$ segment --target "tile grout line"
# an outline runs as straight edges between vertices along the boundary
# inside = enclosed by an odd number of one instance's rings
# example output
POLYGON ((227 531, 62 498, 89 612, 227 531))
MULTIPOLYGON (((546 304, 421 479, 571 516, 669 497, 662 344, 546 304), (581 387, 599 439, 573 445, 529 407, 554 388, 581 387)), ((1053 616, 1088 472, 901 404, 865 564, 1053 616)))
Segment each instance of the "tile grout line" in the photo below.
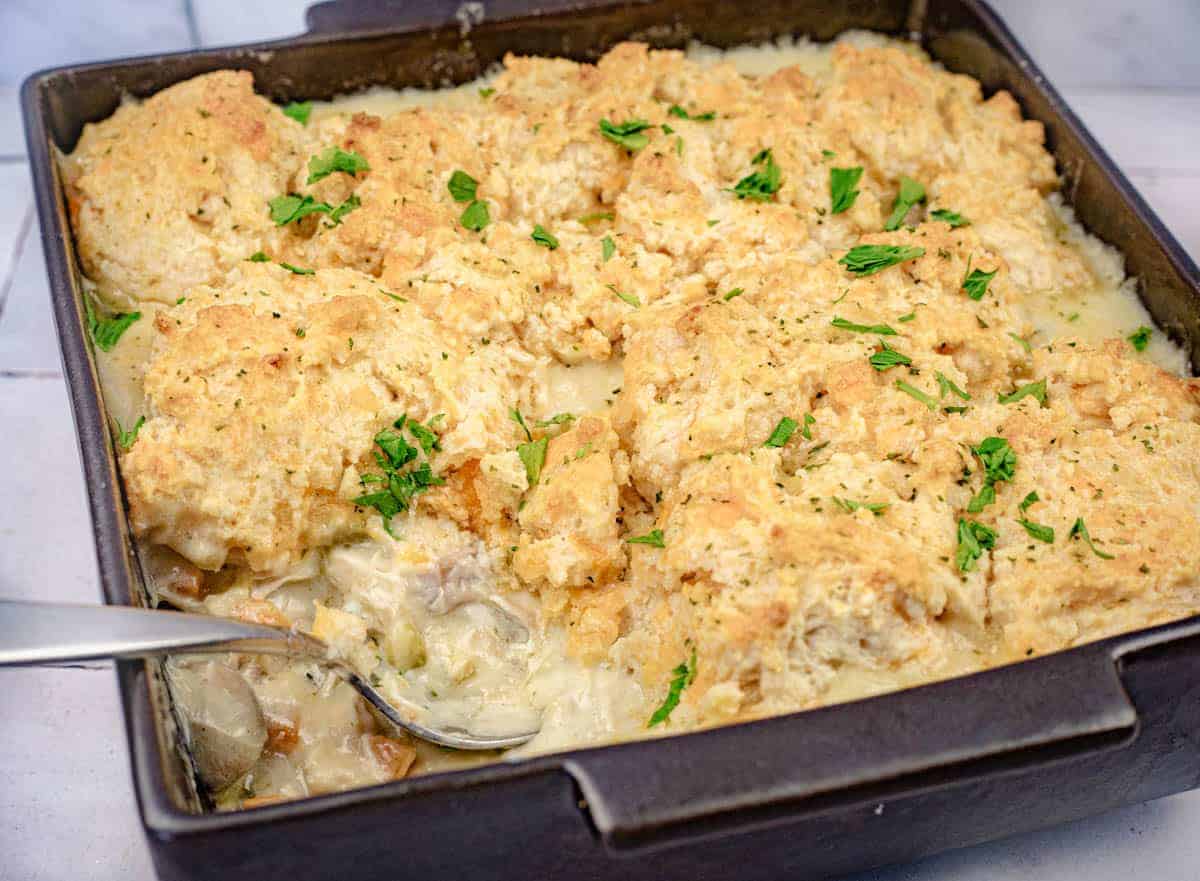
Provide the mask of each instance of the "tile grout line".
POLYGON ((0 321, 3 317, 9 296, 15 284, 19 264, 32 231, 35 212, 32 202, 26 209, 12 251, 10 268, 8 272, 0 284, 0 321))
POLYGON ((196 18, 193 0, 182 0, 182 5, 190 40, 193 48, 201 48, 201 44, 198 23, 196 18))
POLYGON ((60 369, 49 368, 0 368, 0 381, 29 379, 38 380, 60 380, 64 377, 60 369))

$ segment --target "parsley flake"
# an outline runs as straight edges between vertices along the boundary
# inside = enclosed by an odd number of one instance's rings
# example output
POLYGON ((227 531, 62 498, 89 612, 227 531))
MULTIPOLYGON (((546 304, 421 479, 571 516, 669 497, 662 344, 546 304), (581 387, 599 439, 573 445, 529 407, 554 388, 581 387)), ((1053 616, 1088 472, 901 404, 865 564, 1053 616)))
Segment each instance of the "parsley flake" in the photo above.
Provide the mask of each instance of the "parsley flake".
POLYGON ((844 212, 853 206, 859 194, 859 190, 855 188, 859 182, 863 173, 863 167, 840 168, 830 167, 831 214, 836 214, 844 212))
POLYGON ((640 308, 641 304, 639 298, 635 295, 622 292, 612 284, 608 284, 607 287, 620 299, 629 305, 635 308, 640 308))
POLYGON ((977 522, 959 518, 958 524, 956 562, 958 568, 962 573, 970 572, 985 551, 994 548, 997 534, 993 529, 977 522))
POLYGON ((286 262, 279 262, 278 265, 296 275, 307 275, 305 276, 315 275, 315 270, 311 269, 298 267, 286 262))
POLYGON ((885 341, 881 340, 882 349, 872 354, 868 361, 874 369, 880 372, 902 365, 907 366, 912 364, 912 358, 890 347, 885 341))
POLYGON ((935 377, 939 385, 940 393, 939 397, 944 399, 948 392, 953 394, 964 401, 971 401, 972 399, 970 395, 959 387, 951 380, 939 372, 935 372, 935 377))
POLYGON ((1047 401, 1046 379, 1037 381, 1020 386, 1011 393, 998 395, 998 401, 1002 404, 1011 404, 1019 401, 1026 397, 1034 397, 1044 407, 1047 401))
POLYGON ((127 451, 132 447, 145 420, 145 416, 140 416, 132 427, 127 431, 123 429, 119 421, 114 418, 117 430, 117 440, 118 444, 122 450, 127 451))
POLYGON ((682 119, 694 121, 712 121, 716 115, 715 111, 708 111, 700 114, 690 115, 685 109, 678 105, 672 105, 667 112, 672 116, 682 119))
POLYGON ((810 413, 806 413, 803 418, 803 423, 801 429, 801 435, 807 440, 812 440, 811 426, 816 425, 816 418, 810 413))
POLYGON ((651 127, 650 123, 641 119, 632 119, 616 125, 606 118, 602 118, 599 123, 599 131, 606 138, 632 152, 642 150, 649 142, 649 137, 643 132, 651 127))
POLYGON ((616 246, 611 236, 605 235, 601 241, 602 249, 602 262, 607 262, 615 254, 616 246))
POLYGON ((334 173, 345 173, 354 178, 358 173, 370 170, 370 166, 362 155, 354 151, 345 151, 335 146, 329 148, 310 158, 308 165, 309 173, 306 184, 310 185, 334 173))
POLYGON ((665 545, 663 534, 661 529, 654 529, 647 533, 647 534, 626 539, 626 542, 632 544, 641 544, 663 549, 665 545))
POLYGON ((781 418, 763 445, 765 447, 780 448, 785 446, 799 426, 798 422, 786 416, 781 418))
POLYGON ((1153 332, 1152 328, 1145 326, 1139 326, 1138 329, 1127 337, 1128 340, 1136 351, 1141 352, 1145 350, 1149 344, 1153 332))
POLYGON ((962 289, 972 300, 980 301, 986 293, 990 282, 997 273, 997 269, 987 273, 977 268, 970 271, 962 283, 962 289))
POLYGON ((892 336, 897 335, 897 331, 885 324, 868 325, 855 323, 840 317, 835 316, 830 322, 833 327, 851 332, 873 334, 884 336, 892 336))
POLYGON ((833 496, 832 499, 838 506, 848 513, 852 513, 860 509, 864 509, 869 511, 876 516, 881 516, 885 510, 889 507, 888 503, 871 503, 833 496))
POLYGON ((460 224, 466 229, 477 232, 483 230, 490 222, 490 216, 487 203, 481 200, 475 200, 470 203, 460 216, 460 224))
POLYGON ((250 262, 260 263, 265 262, 270 262, 270 258, 262 251, 257 251, 248 258, 245 258, 250 262))
POLYGON ((97 316, 97 311, 89 297, 85 296, 84 301, 86 324, 89 332, 95 345, 103 351, 108 352, 112 350, 130 326, 141 318, 141 312, 119 313, 107 318, 97 316))
POLYGON ((897 380, 894 385, 900 391, 907 394, 926 406, 929 410, 935 410, 937 406, 937 402, 930 396, 905 381, 897 380))
POLYGON ((1054 528, 1036 523, 1020 517, 1016 522, 1024 528, 1028 535, 1035 539, 1053 545, 1055 538, 1054 528))
POLYGON ((846 267, 848 271, 860 276, 868 276, 900 263, 921 257, 925 252, 924 248, 911 246, 867 244, 853 246, 837 263, 846 267))
POLYGON ((312 109, 312 101, 305 101, 303 102, 292 102, 286 105, 282 109, 283 114, 303 125, 306 125, 309 120, 312 109))
POLYGON ((531 239, 536 243, 551 250, 556 250, 559 246, 559 242, 557 238, 549 232, 540 224, 536 224, 531 234, 531 239))
POLYGON ((455 170, 448 179, 447 188, 455 202, 470 202, 476 199, 478 183, 473 177, 461 170, 455 170))
POLYGON ((925 188, 918 182, 905 176, 901 176, 899 188, 891 213, 884 226, 886 231, 893 231, 899 228, 909 210, 917 204, 924 201, 926 197, 925 188))
POLYGON ((1110 560, 1115 559, 1115 557, 1100 550, 1096 547, 1091 537, 1082 517, 1076 519, 1070 530, 1068 537, 1072 539, 1081 539, 1085 542, 1095 555, 1103 559, 1110 560))
POLYGON ((530 488, 537 484, 545 461, 549 440, 546 436, 535 441, 534 440, 517 445, 518 456, 525 466, 528 483, 530 488))
POLYGON ((971 225, 971 220, 956 212, 944 209, 935 209, 929 212, 931 218, 947 223, 953 228, 971 225))
POLYGON ((275 197, 268 202, 271 219, 279 226, 298 221, 311 214, 318 213, 330 214, 334 210, 332 206, 326 202, 317 202, 311 194, 302 196, 294 193, 275 197))
POLYGON ((443 478, 434 474, 428 460, 418 462, 422 449, 427 457, 431 451, 439 448, 436 434, 432 429, 413 420, 404 415, 394 422, 392 428, 380 431, 374 438, 375 450, 372 455, 383 474, 365 474, 362 479, 363 483, 381 484, 386 488, 353 498, 354 505, 375 509, 382 516, 384 529, 395 538, 391 523, 393 517, 409 508, 415 496, 445 482, 443 478), (412 446, 403 436, 405 429, 418 443, 419 447, 412 446))
POLYGON ((650 718, 647 727, 654 727, 666 721, 679 703, 682 693, 694 680, 696 673, 696 653, 694 647, 691 654, 690 662, 681 663, 672 672, 673 677, 666 698, 650 718))
POLYGON ((751 164, 762 167, 740 179, 731 190, 739 199, 750 199, 756 201, 769 201, 781 186, 781 172, 773 157, 771 149, 767 148, 761 151, 752 158, 751 164))
POLYGON ((509 412, 510 419, 520 426, 520 427, 524 432, 528 441, 532 441, 533 439, 532 435, 519 409, 513 408, 509 412))
POLYGON ((616 215, 612 212, 594 212, 578 217, 577 221, 582 224, 588 224, 600 221, 613 221, 616 215))
POLYGON ((722 297, 723 301, 727 302, 743 294, 744 291, 741 287, 732 289, 722 297))

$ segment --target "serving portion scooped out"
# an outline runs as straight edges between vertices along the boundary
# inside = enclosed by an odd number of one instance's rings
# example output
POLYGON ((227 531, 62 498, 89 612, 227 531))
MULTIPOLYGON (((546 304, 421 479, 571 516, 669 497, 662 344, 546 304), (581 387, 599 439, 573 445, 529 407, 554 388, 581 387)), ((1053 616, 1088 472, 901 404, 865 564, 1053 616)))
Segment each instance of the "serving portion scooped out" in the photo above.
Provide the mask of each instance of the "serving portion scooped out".
MULTIPOLYGON (((404 92, 277 108, 255 94, 249 74, 225 70, 181 83, 90 127, 64 165, 80 258, 95 288, 89 314, 134 527, 155 589, 177 607, 311 631, 384 694, 471 732, 542 731, 520 754, 681 731, 811 707, 993 666, 1198 610, 1196 493, 1200 408, 1181 353, 1150 326, 1117 255, 1080 229, 1063 203, 1041 133, 1003 92, 983 101, 976 81, 937 69, 912 46, 855 33, 830 46, 794 44, 685 55, 623 43, 591 67, 560 59, 511 58, 495 77, 435 96, 404 92)), ((359 785, 470 760, 391 737, 349 688, 314 665, 244 656, 211 680, 244 682, 262 709, 267 735, 218 796, 226 808, 359 785)))

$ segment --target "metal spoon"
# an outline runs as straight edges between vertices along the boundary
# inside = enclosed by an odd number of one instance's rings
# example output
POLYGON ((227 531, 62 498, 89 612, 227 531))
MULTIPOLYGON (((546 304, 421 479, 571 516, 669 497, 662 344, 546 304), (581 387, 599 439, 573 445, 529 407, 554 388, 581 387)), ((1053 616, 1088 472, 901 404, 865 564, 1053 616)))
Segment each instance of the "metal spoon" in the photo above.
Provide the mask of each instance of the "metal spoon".
MULTIPOLYGON (((175 652, 268 654, 302 658, 324 665, 351 686, 396 727, 420 739, 459 750, 493 750, 517 747, 538 734, 534 731, 508 736, 486 736, 455 728, 439 730, 412 721, 345 663, 335 658, 327 644, 302 632, 205 615, 128 607, 55 604, 0 600, 0 666, 35 666, 101 659, 125 659, 164 655, 175 652)), ((420 712, 415 705, 406 708, 411 716, 420 712)))

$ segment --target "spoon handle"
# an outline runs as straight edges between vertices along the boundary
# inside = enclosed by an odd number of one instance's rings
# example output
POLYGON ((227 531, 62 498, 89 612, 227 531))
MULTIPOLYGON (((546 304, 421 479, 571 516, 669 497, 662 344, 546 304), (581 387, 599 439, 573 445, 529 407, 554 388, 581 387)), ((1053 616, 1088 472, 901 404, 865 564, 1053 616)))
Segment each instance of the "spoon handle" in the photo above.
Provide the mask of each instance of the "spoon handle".
POLYGON ((270 627, 206 615, 128 607, 57 604, 0 600, 0 666, 32 666, 101 659, 122 659, 159 655, 177 651, 304 655, 323 658, 325 653, 323 645, 302 635, 270 627))

